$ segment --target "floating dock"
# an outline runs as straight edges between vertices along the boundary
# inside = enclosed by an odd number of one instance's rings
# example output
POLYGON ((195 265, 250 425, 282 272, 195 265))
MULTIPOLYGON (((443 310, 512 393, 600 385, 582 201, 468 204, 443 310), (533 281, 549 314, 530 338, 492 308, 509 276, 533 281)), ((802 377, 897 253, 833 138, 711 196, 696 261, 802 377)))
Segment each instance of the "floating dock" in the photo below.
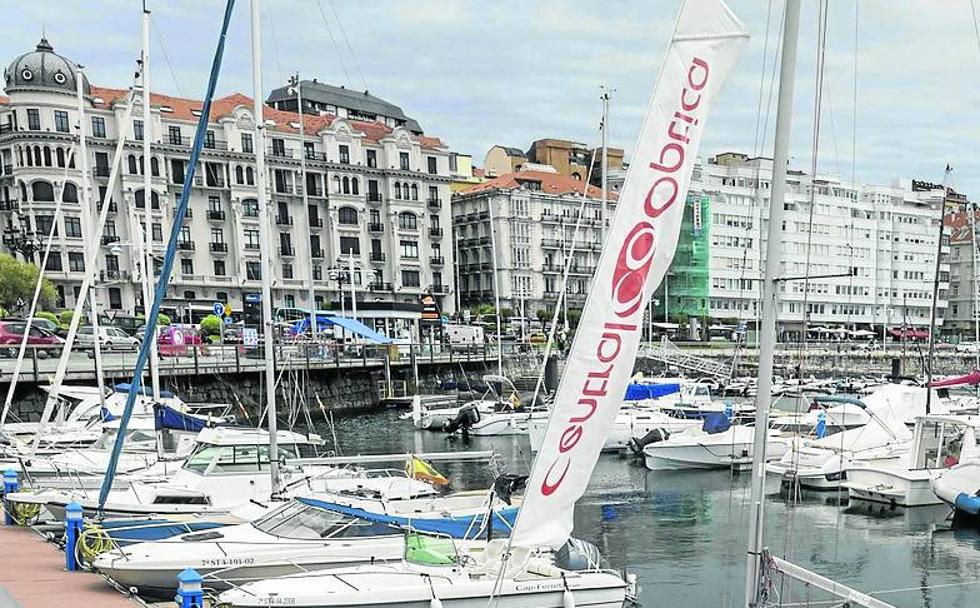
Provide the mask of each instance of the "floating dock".
POLYGON ((118 592, 99 576, 88 572, 69 572, 65 570, 65 556, 54 544, 47 542, 30 528, 0 525, 0 543, 6 556, 0 572, 0 608, 132 608, 137 605, 118 592))

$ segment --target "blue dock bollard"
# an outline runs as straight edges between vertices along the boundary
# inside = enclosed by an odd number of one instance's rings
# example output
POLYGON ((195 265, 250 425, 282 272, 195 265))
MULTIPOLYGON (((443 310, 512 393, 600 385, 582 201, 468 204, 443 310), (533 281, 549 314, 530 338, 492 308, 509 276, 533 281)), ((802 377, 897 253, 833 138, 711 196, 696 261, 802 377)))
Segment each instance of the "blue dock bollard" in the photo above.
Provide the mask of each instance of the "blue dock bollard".
MULTIPOLYGON (((4 496, 11 493, 15 493, 19 491, 19 484, 17 472, 12 469, 7 469, 3 475, 3 490, 4 496)), ((6 525, 15 525, 16 522, 11 513, 9 505, 5 503, 4 506, 4 520, 6 525)))
POLYGON ((65 545, 66 567, 67 571, 75 571, 78 569, 77 556, 77 544, 83 528, 83 510, 81 505, 75 501, 66 505, 66 541, 65 545))
POLYGON ((203 608, 203 590, 202 585, 203 579, 201 575, 192 568, 187 568, 178 574, 178 592, 176 598, 178 608, 203 608))

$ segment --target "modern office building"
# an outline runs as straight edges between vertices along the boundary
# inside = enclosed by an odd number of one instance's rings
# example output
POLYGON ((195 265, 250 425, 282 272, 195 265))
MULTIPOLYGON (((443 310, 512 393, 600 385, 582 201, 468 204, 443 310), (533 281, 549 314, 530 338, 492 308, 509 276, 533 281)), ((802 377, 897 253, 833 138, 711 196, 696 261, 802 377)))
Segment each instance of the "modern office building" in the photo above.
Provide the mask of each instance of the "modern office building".
MULTIPOLYGON (((423 134, 419 125, 394 106, 364 93, 345 97, 343 90, 304 80, 302 93, 317 106, 302 116, 306 138, 300 139, 298 113, 266 107, 265 111, 274 303, 276 307, 350 310, 351 273, 359 317, 398 337, 416 337, 423 295, 433 294, 443 312, 453 312, 453 249, 450 237, 450 152, 440 139, 423 134), (316 290, 313 303, 308 296, 311 279, 316 290), (300 159, 305 159, 306 175, 303 179, 300 159)), ((58 288, 60 306, 72 307, 85 269, 84 248, 94 226, 90 215, 80 208, 81 173, 70 155, 77 138, 76 63, 56 53, 45 39, 33 51, 15 58, 5 72, 5 98, 0 98, 0 217, 6 251, 36 264, 53 219, 56 196, 64 199, 63 213, 45 273, 58 288)), ((160 254, 171 231, 175 207, 187 173, 192 140, 202 108, 202 101, 151 94, 151 116, 141 116, 141 93, 137 88, 132 123, 124 124, 128 90, 90 85, 86 78, 83 84, 92 192, 104 198, 118 137, 125 137, 120 178, 109 198, 109 212, 96 265, 98 300, 105 309, 133 313, 143 308, 138 257, 134 252, 149 197, 155 253, 160 254), (151 170, 153 191, 148 198, 143 191, 143 170, 151 170), (142 137, 151 137, 152 158, 142 159, 142 137)), ((259 296, 262 267, 259 255, 253 100, 245 95, 234 94, 214 99, 202 155, 195 172, 187 217, 180 229, 179 250, 164 308, 181 318, 198 318, 218 300, 239 311, 259 296)), ((288 93, 276 88, 270 102, 288 108, 288 93)))

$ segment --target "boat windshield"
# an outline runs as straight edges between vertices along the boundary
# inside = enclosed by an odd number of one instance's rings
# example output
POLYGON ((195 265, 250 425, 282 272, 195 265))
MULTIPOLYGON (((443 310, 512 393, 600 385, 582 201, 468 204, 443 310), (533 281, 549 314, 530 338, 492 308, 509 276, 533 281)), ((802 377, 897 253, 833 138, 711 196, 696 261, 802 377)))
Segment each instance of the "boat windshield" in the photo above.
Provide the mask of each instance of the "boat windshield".
POLYGON ((405 537, 405 551, 404 558, 407 563, 428 566, 439 566, 455 564, 458 560, 455 546, 451 539, 435 537, 421 534, 414 532, 408 532, 405 537))
POLYGON ((255 528, 268 534, 284 538, 308 540, 378 536, 389 536, 402 534, 400 530, 386 524, 367 521, 302 503, 297 501, 293 501, 252 523, 255 528))
MULTIPOLYGON (((131 450, 150 447, 155 447, 155 438, 153 434, 144 430, 128 430, 124 445, 127 450, 131 450)), ((118 434, 118 429, 106 430, 93 446, 97 449, 106 450, 112 450, 118 434)))
MULTIPOLYGON (((269 449, 267 445, 245 445, 221 446, 210 444, 199 444, 188 457, 183 468, 202 475, 234 474, 247 473, 268 470, 269 464, 269 449)), ((307 454, 308 445, 286 444, 280 444, 278 448, 280 457, 286 459, 298 458, 307 454)))
POLYGON ((918 429, 919 434, 913 469, 940 469, 949 468, 959 463, 969 425, 954 421, 919 420, 918 429))

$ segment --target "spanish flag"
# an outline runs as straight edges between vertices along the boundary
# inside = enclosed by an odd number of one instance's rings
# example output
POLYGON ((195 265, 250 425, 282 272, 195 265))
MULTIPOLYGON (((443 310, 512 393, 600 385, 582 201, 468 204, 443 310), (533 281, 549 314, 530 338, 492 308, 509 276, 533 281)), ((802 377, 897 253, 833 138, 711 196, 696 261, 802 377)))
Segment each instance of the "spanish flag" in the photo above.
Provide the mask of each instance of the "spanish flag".
POLYGON ((412 456, 406 464, 406 473, 410 478, 426 481, 434 485, 449 485, 449 480, 433 468, 430 464, 418 457, 412 456))

